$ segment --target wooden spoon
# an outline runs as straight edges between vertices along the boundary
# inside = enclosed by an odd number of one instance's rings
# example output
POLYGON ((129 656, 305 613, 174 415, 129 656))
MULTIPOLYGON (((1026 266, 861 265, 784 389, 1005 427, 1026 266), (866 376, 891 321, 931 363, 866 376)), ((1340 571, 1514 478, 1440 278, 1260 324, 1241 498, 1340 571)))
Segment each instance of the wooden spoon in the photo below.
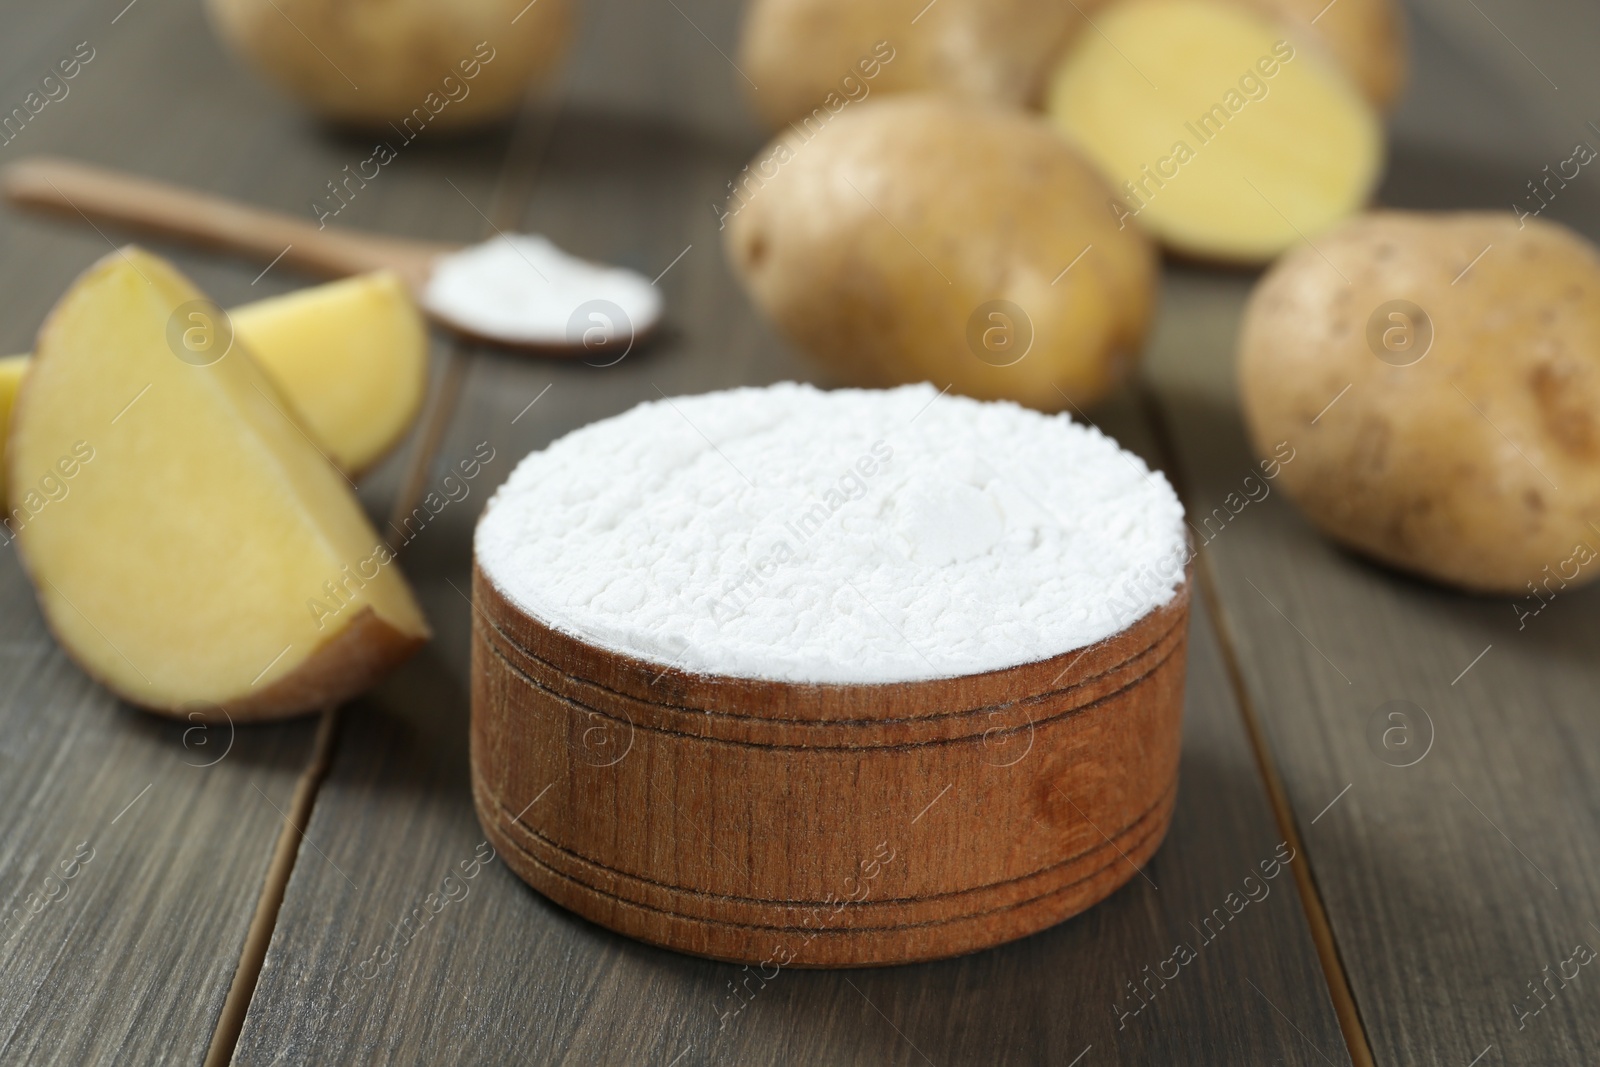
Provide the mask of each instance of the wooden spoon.
POLYGON ((642 322, 622 334, 597 340, 591 331, 583 343, 552 336, 538 340, 506 336, 428 305, 426 291, 439 257, 463 250, 461 245, 397 238, 338 228, 320 228, 312 222, 234 202, 218 196, 61 159, 34 156, 0 170, 0 193, 13 205, 76 218, 92 225, 98 220, 271 264, 280 262, 318 276, 337 278, 379 270, 393 270, 406 284, 419 304, 436 323, 476 340, 556 354, 571 354, 630 345, 654 326, 654 321, 642 322))

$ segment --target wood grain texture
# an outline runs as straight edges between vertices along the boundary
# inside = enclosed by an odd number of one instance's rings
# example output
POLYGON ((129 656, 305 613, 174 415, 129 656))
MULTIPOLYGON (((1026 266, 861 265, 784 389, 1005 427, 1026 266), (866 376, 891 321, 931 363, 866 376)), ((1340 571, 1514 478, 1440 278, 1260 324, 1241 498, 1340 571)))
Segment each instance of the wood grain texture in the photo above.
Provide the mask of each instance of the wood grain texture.
MULTIPOLYGON (((1214 569, 1236 655, 1289 792, 1379 1063, 1470 1060, 1492 1042, 1510 1064, 1563 1062, 1570 1042, 1600 1041, 1600 1009, 1573 998, 1552 1013, 1557 1025, 1522 1028, 1511 1006, 1579 941, 1600 947, 1600 935, 1588 924, 1600 903, 1592 849, 1596 815, 1582 802, 1595 776, 1594 661, 1600 642, 1594 590, 1566 593, 1520 631, 1512 600, 1459 595, 1386 571, 1330 546, 1276 493, 1229 522, 1201 555, 1214 569)), ((1219 507, 1255 467, 1233 413, 1210 396, 1173 387, 1160 395, 1190 471, 1187 503, 1195 514, 1219 507)), ((1182 359, 1225 375, 1230 343, 1225 332, 1204 341, 1186 334, 1182 359)), ((1168 298, 1185 301, 1176 284, 1168 298)))
POLYGON ((1190 589, 1100 643, 1018 667, 955 678, 881 685, 810 685, 699 675, 597 648, 524 614, 476 564, 473 569, 472 730, 473 792, 480 819, 504 862, 548 897, 611 929, 680 951, 743 963, 801 967, 878 965, 943 958, 1027 935, 1079 912, 1124 884, 1158 848, 1170 818, 1178 765, 1190 589), (923 802, 920 786, 944 783, 935 801, 923 802))
POLYGON ((0 905, 0 1058, 8 1062, 102 1062, 120 1056, 132 1061, 201 1060, 234 969, 281 817, 310 745, 310 724, 231 729, 161 721, 116 703, 49 643, 37 613, 20 607, 32 596, 12 558, 0 565, 0 592, 11 605, 0 646, 0 727, 6 739, 0 757, 4 820, 0 858, 5 883, 0 905))
MULTIPOLYGON (((759 143, 731 71, 701 31, 731 53, 732 6, 593 4, 564 108, 548 108, 509 147, 532 204, 519 221, 582 254, 623 262, 662 279, 671 319, 659 338, 608 370, 475 357, 459 419, 417 486, 425 491, 483 440, 498 450, 468 500, 435 517, 404 559, 441 637, 419 660, 347 715, 333 772, 314 812, 238 1052, 238 1062, 1073 1063, 1347 1063, 1290 879, 1260 880, 1278 845, 1206 611, 1193 619, 1180 790, 1168 839, 1140 877, 1086 914, 1007 947, 943 962, 849 974, 784 970, 775 977, 653 949, 603 931, 546 902, 479 849, 466 750, 471 522, 484 496, 526 449, 654 396, 808 374, 736 295, 707 205, 759 143), (1199 928, 1252 873, 1271 890, 1207 939, 1199 928), (1199 951, 1146 1006, 1127 985, 1160 968, 1181 939, 1199 951), (424 903, 448 871, 470 892, 433 914, 424 903)), ((1444 593, 1331 551, 1276 495, 1240 514, 1200 556, 1220 595, 1228 641, 1285 786, 1313 867, 1379 1063, 1587 1063, 1600 1035, 1587 969, 1520 1026, 1512 1005, 1584 940, 1598 946, 1595 861, 1595 592, 1564 594, 1520 631, 1511 605, 1444 593), (1393 768, 1366 741, 1371 714, 1389 699, 1411 700, 1430 712, 1436 744, 1417 765, 1393 768)), ((195 736, 114 705, 49 646, 12 559, 0 572, 0 917, 7 915, 86 839, 97 849, 70 887, 0 947, 0 1060, 179 1062, 203 1056, 283 821, 255 791, 285 810, 310 742, 309 723, 243 730, 229 758, 204 770, 195 736)), ((0 153, 51 151, 215 189, 294 212, 371 146, 328 136, 222 59, 193 8, 142 2, 123 14, 7 4, 0 42, 0 103, 18 103, 47 65, 87 38, 100 50, 71 90, 0 153)), ((1502 205, 1585 132, 1594 13, 1569 2, 1531 10, 1427 0, 1414 8, 1419 73, 1402 112, 1386 199, 1395 204, 1502 205)), ((1180 270, 1172 277, 1149 369, 1197 511, 1214 509, 1252 467, 1230 402, 1231 331, 1247 280, 1180 270)), ((474 238, 507 142, 494 136, 413 146, 336 220, 443 240, 474 238)), ((0 339, 22 352, 52 298, 107 245, 90 230, 0 217, 0 339)), ((181 256, 182 267, 226 305, 288 288, 294 277, 181 256)), ((1547 213, 1597 235, 1596 196, 1575 182, 1547 213)), ((1145 450, 1139 416, 1118 405, 1093 415, 1121 439, 1145 450)), ((391 496, 398 460, 375 479, 372 501, 391 496)))
MULTIPOLYGON (((1229 644, 1289 798, 1378 1064, 1572 1064, 1592 1062, 1600 1040, 1600 1005, 1586 967, 1565 966, 1577 980, 1544 984, 1582 944, 1600 950, 1600 817, 1592 800, 1600 763, 1600 722, 1594 714, 1600 655, 1600 589, 1565 591, 1521 628, 1512 598, 1470 596, 1395 573, 1332 547, 1276 492, 1212 526, 1198 565, 1215 579, 1229 644)), ((1594 38, 1595 12, 1564 4, 1512 29, 1507 6, 1483 7, 1561 87, 1560 94, 1475 12, 1428 3, 1417 19, 1418 88, 1398 116, 1397 166, 1383 196, 1393 206, 1508 206, 1553 157, 1567 158, 1573 138, 1598 143, 1572 112, 1571 94, 1591 100, 1600 83, 1575 41, 1594 38)), ((1201 523, 1254 471, 1233 398, 1234 331, 1250 280, 1185 271, 1169 276, 1168 309, 1150 351, 1150 378, 1181 463, 1191 521, 1201 523)), ((1593 239, 1600 235, 1595 187, 1573 184, 1548 212, 1593 239)), ((1356 416, 1352 393, 1326 413, 1321 422, 1356 416)))
MULTIPOLYGON (((808 370, 743 301, 722 257, 710 203, 763 140, 730 82, 736 77, 698 31, 730 50, 735 4, 612 4, 590 8, 560 114, 513 147, 513 167, 532 197, 519 222, 582 254, 660 273, 669 315, 657 340, 610 368, 540 364, 484 353, 473 358, 461 409, 432 469, 435 482, 485 446, 494 452, 466 500, 439 513, 404 559, 439 637, 344 723, 337 755, 307 833, 351 880, 314 859, 297 865, 237 1055, 237 1063, 426 1062, 849 1064, 1125 1063, 1348 1063, 1291 877, 1260 881, 1281 846, 1207 622, 1197 613, 1191 635, 1180 786, 1170 834, 1141 877, 1081 916, 1008 946, 948 961, 858 972, 741 969, 652 948, 589 924, 532 892, 499 860, 478 860, 485 837, 472 809, 467 741, 471 530, 484 497, 522 455, 565 432, 658 396, 807 376, 808 370), (1178 941, 1191 942, 1198 955, 1145 1006, 1130 987, 1171 958, 1178 941), (1207 941, 1195 928, 1241 899, 1247 875, 1268 889, 1207 941)), ((1104 413, 1103 426, 1149 455, 1138 412, 1123 398, 1104 413)), ((934 802, 941 786, 926 784, 918 799, 934 802)))
MULTIPOLYGON (((717 964, 650 947, 590 925, 529 889, 497 859, 474 869, 484 836, 471 805, 465 730, 469 607, 460 555, 470 544, 470 514, 439 528, 438 571, 419 565, 420 592, 441 637, 375 700, 352 714, 308 834, 355 884, 317 862, 297 867, 239 1051, 238 1063, 480 1062, 709 1064, 1066 1063, 1092 1044, 1095 1063, 1347 1063, 1290 874, 1264 879, 1280 847, 1205 618, 1194 619, 1180 791, 1169 838, 1140 877, 1085 914, 1011 945, 939 963, 850 972, 717 964), (1130 989, 1171 958, 1180 941, 1198 953, 1171 984, 1154 983, 1149 1007, 1130 989), (1253 886, 1264 897, 1223 922, 1253 886)), ((491 410, 506 414, 498 391, 472 388, 458 429, 483 427, 491 410)), ((939 798, 931 782, 916 792, 923 806, 939 798)), ((459 435, 442 454, 456 455, 468 439, 459 435)), ((548 430, 521 431, 532 442, 548 430)))
MULTIPOLYGON (((207 1054, 297 786, 310 756, 316 720, 230 729, 159 720, 120 704, 81 673, 49 640, 12 546, 0 543, 0 903, 0 1063, 200 1063, 207 1054), (73 864, 84 842, 93 858, 73 864), (63 861, 76 876, 62 883, 63 861)), ((140 3, 111 24, 121 8, 6 4, 0 11, 0 97, 7 112, 82 41, 95 49, 64 97, 49 104, 0 150, 0 163, 45 151, 211 188, 312 217, 306 204, 328 177, 372 148, 321 134, 224 60, 196 6, 140 3)), ((28 352, 38 325, 65 287, 121 234, 3 212, 0 221, 0 347, 28 352)), ((447 231, 475 213, 443 180, 431 150, 419 142, 414 173, 374 185, 339 219, 387 220, 417 235, 447 231)), ((279 266, 270 271, 179 253, 173 260, 221 304, 232 306, 307 282, 279 266)), ((487 197, 473 162, 487 161, 489 179, 506 148, 504 135, 457 147, 454 179, 467 196, 487 197)), ((380 517, 387 511, 409 444, 364 482, 364 501, 380 517)))

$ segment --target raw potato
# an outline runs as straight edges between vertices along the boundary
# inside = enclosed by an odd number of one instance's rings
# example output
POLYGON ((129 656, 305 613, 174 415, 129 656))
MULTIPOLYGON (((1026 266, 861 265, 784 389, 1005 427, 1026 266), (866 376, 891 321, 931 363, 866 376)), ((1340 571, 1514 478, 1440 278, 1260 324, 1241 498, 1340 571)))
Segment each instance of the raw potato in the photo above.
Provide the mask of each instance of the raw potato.
MULTIPOLYGON (((1087 19, 1098 23, 1115 0, 1077 0, 1076 4, 1031 0, 904 0, 752 0, 744 20, 738 63, 758 89, 747 93, 758 114, 774 129, 821 109, 831 111, 874 92, 944 91, 973 100, 1025 106, 1039 102, 1052 68, 1070 39, 1097 34, 1087 19)), ((1329 52, 1373 105, 1384 112, 1393 107, 1406 78, 1406 51, 1403 21, 1393 0, 1225 0, 1292 28, 1296 39, 1329 52)))
POLYGON ((1600 574, 1600 417, 1600 257, 1593 246, 1559 225, 1497 213, 1381 213, 1355 220, 1285 258, 1263 278, 1251 300, 1243 323, 1238 370, 1244 410, 1255 447, 1264 456, 1285 440, 1296 452, 1279 482, 1312 521, 1337 541, 1391 564, 1465 589, 1529 596, 1531 582, 1542 597, 1600 574), (1423 313, 1391 305, 1406 300, 1423 313))
MULTIPOLYGON (((1225 0, 1232 5, 1253 12, 1290 30, 1292 40, 1326 51, 1337 62, 1371 104, 1385 113, 1393 107, 1405 83, 1407 71, 1406 35, 1402 15, 1394 0, 1295 0, 1225 0)), ((1078 7, 1099 23, 1102 10, 1121 0, 1078 0, 1078 7)))
POLYGON ((1122 206, 1113 208, 1124 223, 1140 223, 1175 250, 1202 258, 1241 263, 1265 262, 1302 239, 1312 239, 1365 205, 1381 172, 1382 131, 1374 112, 1341 71, 1315 50, 1293 45, 1280 27, 1246 10, 1209 0, 1130 0, 1105 11, 1097 21, 1101 33, 1079 36, 1056 73, 1049 100, 1050 114, 1101 167, 1116 188, 1122 206))
POLYGON ((773 129, 821 109, 826 116, 843 101, 858 102, 868 94, 941 90, 972 100, 1024 106, 1037 102, 1049 72, 1071 30, 1083 21, 1069 4, 1035 0, 881 0, 753 0, 744 16, 738 66, 759 89, 748 92, 753 106, 773 129))
POLYGON ((179 309, 202 295, 166 262, 133 247, 106 256, 68 289, 47 320, 14 410, 7 451, 8 525, 51 628, 64 648, 92 675, 129 702, 174 715, 263 719, 310 711, 348 698, 369 687, 428 638, 428 629, 407 584, 346 483, 291 420, 275 387, 238 344, 208 366, 178 358, 169 339, 179 309))
MULTIPOLYGON (((3 447, 10 419, 10 414, 28 364, 28 355, 16 355, 0 358, 0 455, 3 455, 3 447)), ((0 463, 0 501, 5 499, 4 467, 0 463)))
POLYGON ((330 460, 353 478, 371 468, 401 441, 418 415, 427 384, 428 340, 427 325, 401 280, 387 272, 351 278, 252 303, 229 312, 236 337, 272 378, 330 460))
POLYGON ((1092 403, 1116 385, 1135 358, 1152 312, 1156 275, 1154 250, 1134 226, 1119 231, 1105 205, 1110 192, 1086 162, 1039 117, 934 96, 900 95, 849 108, 809 141, 797 130, 762 150, 727 207, 725 242, 740 279, 759 305, 798 343, 846 382, 882 386, 927 380, 982 399, 1010 399, 1048 411, 1092 403))
MULTIPOLYGON (((426 324, 402 283, 394 275, 381 271, 298 291, 241 306, 228 314, 238 341, 270 376, 287 401, 286 405, 324 454, 350 478, 360 477, 404 438, 419 411, 426 388, 428 347, 426 324)), ((25 355, 0 359, 0 445, 4 444, 7 413, 29 359, 25 355)))
POLYGON ((463 128, 497 120, 514 112, 528 84, 546 79, 561 59, 571 36, 571 0, 363 0, 207 0, 209 15, 220 36, 256 68, 319 115, 336 122, 384 131, 415 114, 415 120, 397 137, 413 137, 420 127, 463 128))
POLYGON ((1315 41, 1325 46, 1371 104, 1384 113, 1393 108, 1406 82, 1408 62, 1405 25, 1396 0, 1339 0, 1331 4, 1326 0, 1241 0, 1246 5, 1285 23, 1310 45, 1315 41))

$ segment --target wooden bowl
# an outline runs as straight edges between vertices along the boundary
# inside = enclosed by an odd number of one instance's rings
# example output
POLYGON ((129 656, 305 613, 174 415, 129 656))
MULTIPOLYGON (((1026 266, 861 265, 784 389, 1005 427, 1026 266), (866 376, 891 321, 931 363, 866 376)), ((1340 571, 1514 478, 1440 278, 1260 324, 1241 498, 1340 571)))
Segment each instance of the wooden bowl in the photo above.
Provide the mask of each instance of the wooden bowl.
POLYGON ((1159 846, 1171 817, 1178 771, 1190 582, 1171 601, 1114 636, 1075 652, 994 672, 897 684, 803 684, 692 674, 605 650, 542 624, 517 608, 474 566, 471 753, 475 805, 491 841, 509 866, 548 898, 614 931, 684 952, 767 967, 867 966, 926 960, 966 953, 1027 935, 1086 909, 1129 880, 1159 846))

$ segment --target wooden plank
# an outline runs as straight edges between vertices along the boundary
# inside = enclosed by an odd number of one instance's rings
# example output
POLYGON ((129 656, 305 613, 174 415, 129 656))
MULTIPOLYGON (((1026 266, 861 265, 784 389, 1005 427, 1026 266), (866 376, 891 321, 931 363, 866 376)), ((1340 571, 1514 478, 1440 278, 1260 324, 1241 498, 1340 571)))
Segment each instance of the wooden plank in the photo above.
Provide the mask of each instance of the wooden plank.
MULTIPOLYGON (((433 467, 435 484, 462 460, 493 452, 466 498, 431 518, 405 560, 439 636, 424 654, 343 721, 338 752, 306 833, 320 854, 297 864, 237 1051, 238 1063, 394 1062, 914 1063, 978 1062, 1143 1063, 1349 1063, 1291 876, 1280 872, 1265 897, 1205 944, 1193 929, 1279 849, 1278 836, 1205 614, 1194 623, 1180 803, 1168 841, 1146 872, 1097 909, 1030 939, 963 959, 910 967, 854 972, 781 971, 739 1012, 731 989, 751 972, 642 946, 574 918, 530 890, 496 862, 476 863, 484 836, 471 807, 467 774, 468 579, 473 523, 485 497, 524 453, 571 429, 659 395, 806 376, 807 369, 752 312, 729 277, 708 203, 756 147, 732 81, 698 30, 731 52, 734 4, 612 5, 596 11, 571 69, 578 71, 546 152, 522 152, 534 196, 519 225, 544 230, 575 251, 657 273, 687 250, 662 280, 670 316, 661 341, 604 370, 482 353, 473 359, 461 409, 433 467), (1131 990, 1183 940, 1198 956, 1141 1011, 1131 990)), ((1127 398, 1107 413, 1107 428, 1149 453, 1139 414, 1127 398)))
MULTIPOLYGON (((123 707, 82 675, 49 639, 12 546, 0 551, 0 748, 0 1060, 21 1062, 200 1061, 206 1055, 266 881, 268 866, 312 751, 316 721, 201 731, 123 707)), ((0 39, 0 100, 17 104, 51 65, 86 40, 95 51, 64 99, 51 103, 0 153, 0 164, 28 153, 60 153, 303 211, 327 178, 370 152, 370 146, 325 135, 221 56, 197 5, 141 4, 122 12, 39 6, 7 10, 0 39)), ((120 234, 0 215, 0 341, 6 351, 24 351, 56 296, 120 234)), ((390 222, 420 236, 457 231, 476 211, 443 182, 443 156, 422 140, 408 150, 418 165, 373 183, 339 221, 390 222)), ((305 282, 288 274, 176 252, 177 263, 226 306, 269 295, 305 282)), ((447 170, 467 196, 485 199, 507 145, 500 135, 453 149, 447 170)), ((375 514, 385 515, 405 467, 407 447, 367 481, 362 496, 375 514)))
MULTIPOLYGON (((194 730, 123 707, 81 673, 49 639, 11 544, 0 550, 0 601, 8 605, 0 630, 0 921, 0 1059, 66 1063, 171 1056, 197 1061, 203 1056, 234 969, 279 824, 311 745, 311 723, 255 729, 194 730)), ((64 99, 51 104, 4 149, 7 160, 24 151, 71 151, 100 141, 114 130, 100 106, 112 85, 149 106, 160 105, 159 94, 128 93, 145 53, 167 32, 179 43, 199 30, 160 16, 119 28, 118 46, 107 47, 105 19, 54 11, 47 25, 39 8, 25 31, 7 41, 5 69, 34 78, 85 39, 97 50, 64 99)), ((8 351, 28 350, 33 330, 70 278, 108 248, 94 232, 45 227, 0 217, 0 237, 10 252, 0 263, 0 321, 8 351)), ((155 135, 129 162, 150 160, 179 139, 155 135)), ((25 90, 8 77, 2 91, 19 102, 25 90)), ((220 114, 201 133, 221 125, 220 114)))
MULTIPOLYGON (((1522 630, 1510 598, 1466 596, 1391 572, 1334 549, 1276 492, 1222 525, 1200 555, 1215 583, 1230 650, 1282 781, 1378 1064, 1540 1064, 1589 1062, 1600 1041, 1600 1004, 1583 982, 1552 981, 1542 998, 1533 991, 1582 945, 1600 947, 1599 813, 1589 801, 1600 766, 1600 724, 1594 716, 1600 646, 1600 589, 1564 592, 1522 630), (1383 708, 1406 701, 1427 714, 1391 720, 1383 708)), ((1470 8, 1456 17, 1429 3, 1416 27, 1421 84, 1400 117, 1399 169, 1384 191, 1389 203, 1421 207, 1440 201, 1504 208, 1568 140, 1551 88, 1470 8), (1503 138, 1501 123, 1475 124, 1441 86, 1466 86, 1468 69, 1500 72, 1480 94, 1537 134, 1503 138)), ((1210 513, 1254 468, 1236 410, 1233 382, 1234 328, 1252 279, 1184 270, 1170 276, 1162 324, 1148 354, 1151 377, 1183 471, 1190 515, 1210 513)), ((1600 81, 1563 26, 1594 21, 1593 9, 1563 5, 1520 23, 1499 23, 1561 83, 1561 97, 1592 100, 1600 81)), ((1551 214, 1594 237, 1600 230, 1595 193, 1580 186, 1552 206, 1551 214)))
MULTIPOLYGON (((459 897, 431 918, 424 902, 451 871, 470 870, 482 835, 469 802, 464 728, 468 606, 464 599, 472 514, 441 527, 418 574, 427 608, 441 631, 434 649, 369 705, 352 714, 307 834, 352 881, 318 862, 297 867, 239 1048, 238 1062, 437 1061, 629 1062, 744 1063, 1061 1062, 1093 1045, 1095 1063, 1347 1062, 1291 875, 1266 883, 1268 896, 1208 945, 1192 929, 1280 847, 1205 615, 1195 621, 1180 804, 1167 843, 1141 879, 1082 917, 1008 947, 938 964, 860 972, 786 972, 762 984, 749 1007, 721 1022, 740 1002, 729 989, 750 972, 641 946, 583 922, 543 900, 496 863, 446 888, 459 897), (1184 941, 1201 957, 1143 1011, 1119 1021, 1115 1010, 1140 1007, 1124 983, 1142 981, 1184 941)), ((473 381, 458 433, 443 457, 472 455, 468 440, 481 426, 509 426, 509 381, 538 379, 538 368, 508 364, 473 381)), ((497 459, 549 435, 551 419, 494 436, 497 459)))

